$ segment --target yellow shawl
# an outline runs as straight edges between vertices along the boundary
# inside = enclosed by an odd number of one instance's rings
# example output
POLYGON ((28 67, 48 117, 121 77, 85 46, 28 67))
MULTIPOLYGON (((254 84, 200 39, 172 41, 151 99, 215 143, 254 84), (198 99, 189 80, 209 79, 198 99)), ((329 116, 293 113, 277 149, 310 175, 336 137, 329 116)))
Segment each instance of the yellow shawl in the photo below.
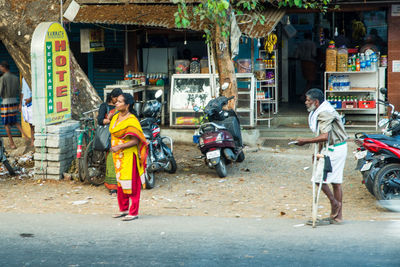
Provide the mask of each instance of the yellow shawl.
POLYGON ((132 172, 133 164, 133 155, 135 155, 137 167, 142 184, 144 184, 144 171, 146 167, 147 153, 147 141, 143 133, 140 123, 136 117, 132 113, 129 117, 118 123, 117 120, 120 114, 116 114, 112 119, 110 125, 111 141, 111 145, 114 146, 126 143, 132 140, 132 136, 139 139, 139 144, 128 148, 126 148, 115 153, 113 153, 113 157, 118 184, 122 187, 124 193, 129 194, 132 192, 132 182, 133 176, 132 172))

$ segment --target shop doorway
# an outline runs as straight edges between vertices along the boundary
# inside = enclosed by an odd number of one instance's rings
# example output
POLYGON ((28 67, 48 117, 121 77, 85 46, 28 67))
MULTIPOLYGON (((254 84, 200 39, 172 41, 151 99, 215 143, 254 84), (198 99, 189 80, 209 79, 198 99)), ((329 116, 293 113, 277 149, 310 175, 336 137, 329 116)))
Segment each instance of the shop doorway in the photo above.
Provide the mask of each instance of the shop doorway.
POLYGON ((387 55, 387 10, 384 8, 377 8, 377 10, 344 12, 331 12, 324 15, 320 13, 298 13, 289 15, 290 24, 295 28, 297 32, 295 36, 287 40, 288 48, 287 62, 282 62, 284 67, 288 68, 288 101, 295 107, 304 103, 303 93, 310 87, 324 89, 325 52, 330 40, 334 40, 337 48, 343 46, 354 49, 359 52, 363 52, 367 48, 372 48, 381 55, 387 55), (315 76, 310 85, 307 81, 303 68, 311 65, 302 63, 304 51, 300 48, 307 40, 310 33, 311 35, 310 41, 315 45, 315 54, 310 52, 315 63, 315 76))

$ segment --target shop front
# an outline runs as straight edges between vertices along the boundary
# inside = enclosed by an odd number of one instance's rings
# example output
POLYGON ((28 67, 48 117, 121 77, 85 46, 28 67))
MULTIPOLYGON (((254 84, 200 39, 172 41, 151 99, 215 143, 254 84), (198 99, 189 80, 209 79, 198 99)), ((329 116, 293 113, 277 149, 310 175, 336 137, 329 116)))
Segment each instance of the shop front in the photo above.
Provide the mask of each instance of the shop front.
MULTIPOLYGON (((136 95, 136 100, 144 100, 152 98, 156 90, 164 90, 163 98, 168 102, 163 112, 162 119, 163 124, 176 128, 186 127, 193 128, 198 124, 200 115, 193 111, 193 106, 205 106, 208 100, 218 95, 219 91, 218 75, 215 71, 215 63, 210 60, 212 57, 203 37, 203 32, 199 25, 192 29, 176 29, 173 15, 177 7, 173 5, 86 5, 82 6, 74 21, 70 24, 72 29, 79 26, 81 33, 83 28, 101 29, 105 32, 104 37, 105 48, 116 39, 119 45, 118 51, 122 50, 122 54, 118 54, 113 59, 118 60, 120 64, 114 80, 97 87, 97 67, 93 68, 93 81, 100 96, 104 97, 114 88, 119 88, 136 95), (157 10, 157 15, 150 11, 157 10)), ((239 96, 237 111, 244 127, 255 127, 261 115, 270 120, 277 111, 277 66, 278 52, 272 48, 271 53, 265 53, 263 37, 267 37, 284 15, 284 10, 272 9, 265 11, 267 20, 264 26, 258 25, 254 26, 251 20, 240 23, 239 27, 242 33, 239 44, 239 54, 234 60, 237 67, 237 75, 239 96), (259 69, 258 76, 255 68, 259 69)), ((86 52, 79 51, 85 61, 87 57, 88 76, 91 77, 90 57, 101 61, 104 51, 86 52)))
MULTIPOLYGON (((392 52, 387 48, 391 37, 388 31, 391 5, 382 0, 380 4, 355 4, 356 1, 339 1, 340 8, 324 14, 310 11, 304 12, 290 10, 282 28, 284 32, 282 42, 288 44, 282 47, 282 52, 285 56, 282 62, 283 85, 282 102, 288 102, 293 109, 297 109, 307 115, 304 106, 304 93, 311 88, 319 88, 324 91, 325 99, 331 102, 346 121, 346 127, 365 127, 376 129, 380 117, 386 113, 385 108, 377 104, 379 99, 383 100, 384 96, 380 94, 379 89, 387 86, 387 78, 388 56, 392 52), (291 29, 295 34, 288 34, 287 28, 291 29)), ((389 91, 394 89, 389 87, 389 91)))

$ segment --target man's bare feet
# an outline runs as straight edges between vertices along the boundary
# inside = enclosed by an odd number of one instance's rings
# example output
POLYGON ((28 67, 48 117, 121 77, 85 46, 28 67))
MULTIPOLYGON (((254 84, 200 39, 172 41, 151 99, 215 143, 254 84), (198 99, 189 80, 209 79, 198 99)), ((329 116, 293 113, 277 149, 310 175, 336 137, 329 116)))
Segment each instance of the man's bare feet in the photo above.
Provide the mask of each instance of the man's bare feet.
POLYGON ((338 215, 340 212, 341 208, 341 204, 340 202, 336 202, 336 205, 332 206, 331 215, 329 216, 333 219, 335 219, 338 215))

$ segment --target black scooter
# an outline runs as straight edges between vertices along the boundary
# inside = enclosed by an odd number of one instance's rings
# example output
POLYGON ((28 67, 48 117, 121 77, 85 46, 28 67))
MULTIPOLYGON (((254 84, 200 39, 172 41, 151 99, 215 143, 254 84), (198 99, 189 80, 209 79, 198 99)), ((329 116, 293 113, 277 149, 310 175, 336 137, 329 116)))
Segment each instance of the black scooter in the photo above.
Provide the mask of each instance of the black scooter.
MULTIPOLYGON (((221 178, 227 176, 227 172, 226 165, 232 162, 240 162, 244 161, 245 157, 243 150, 242 138, 239 120, 234 110, 224 110, 222 109, 233 97, 228 98, 224 96, 219 97, 211 100, 203 110, 204 116, 200 126, 193 136, 193 141, 197 144, 205 159, 206 165, 211 168, 215 168, 217 173, 221 178)), ((200 109, 196 107, 193 108, 197 113, 200 109)))

